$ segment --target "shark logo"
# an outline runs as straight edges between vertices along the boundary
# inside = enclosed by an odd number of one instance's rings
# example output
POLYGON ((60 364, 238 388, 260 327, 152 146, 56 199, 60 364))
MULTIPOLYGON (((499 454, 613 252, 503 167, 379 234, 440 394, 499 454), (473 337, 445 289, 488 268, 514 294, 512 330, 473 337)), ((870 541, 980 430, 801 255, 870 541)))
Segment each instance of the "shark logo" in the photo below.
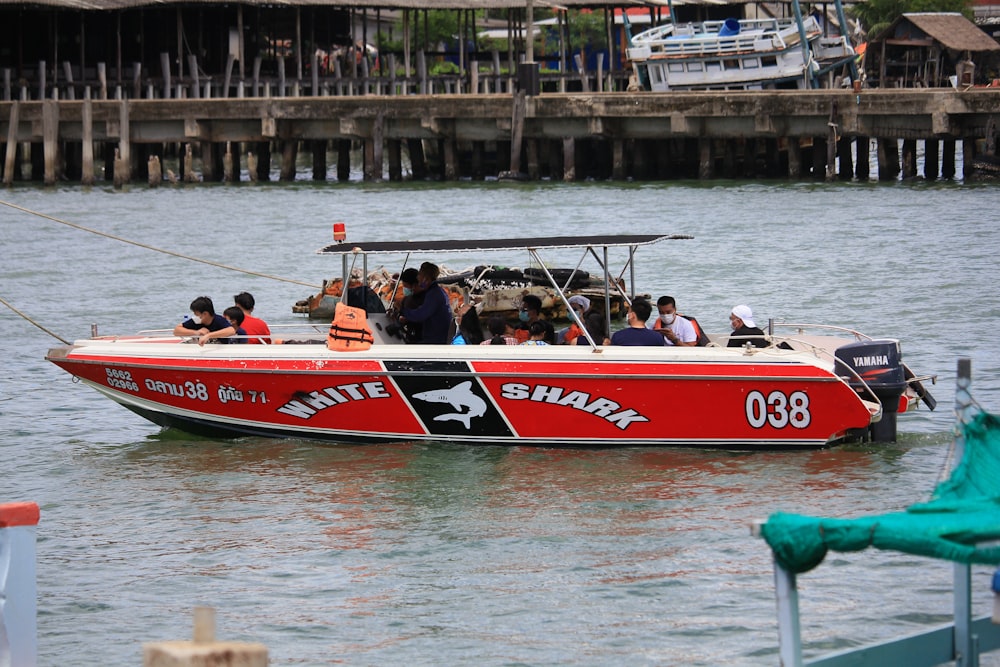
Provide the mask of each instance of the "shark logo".
POLYGON ((473 393, 471 381, 465 381, 451 388, 445 388, 412 394, 414 399, 430 403, 445 403, 449 404, 460 412, 442 414, 434 417, 434 421, 459 421, 463 423, 466 429, 471 429, 471 417, 481 417, 486 413, 487 405, 485 401, 473 393))

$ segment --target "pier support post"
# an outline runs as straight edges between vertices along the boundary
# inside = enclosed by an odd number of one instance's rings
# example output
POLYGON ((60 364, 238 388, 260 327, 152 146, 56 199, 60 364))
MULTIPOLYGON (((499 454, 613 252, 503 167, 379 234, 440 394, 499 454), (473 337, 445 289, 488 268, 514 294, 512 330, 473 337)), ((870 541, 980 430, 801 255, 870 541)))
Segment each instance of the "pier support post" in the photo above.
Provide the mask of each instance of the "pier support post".
POLYGON ((36 533, 40 514, 37 503, 27 502, 0 504, 0 565, 0 625, 0 664, 31 667, 37 664, 37 627, 36 558, 36 533))
POLYGON ((813 141, 812 152, 812 176, 816 179, 830 180, 833 175, 829 168, 831 166, 828 160, 828 151, 831 147, 829 142, 826 137, 815 137, 813 141))
POLYGON ((621 181, 626 179, 624 155, 624 140, 616 138, 612 140, 612 164, 611 166, 612 180, 621 181))
POLYGON ((845 181, 852 180, 854 169, 851 148, 851 140, 846 137, 841 137, 837 142, 836 148, 837 160, 837 175, 840 180, 845 181))
POLYGON ((456 180, 458 174, 457 151, 455 140, 451 138, 446 138, 442 141, 443 145, 442 148, 444 165, 443 174, 444 180, 449 181, 456 180))
POLYGON ((914 179, 917 175, 917 161, 916 140, 910 139, 904 139, 902 146, 902 167, 904 179, 914 179))
POLYGON ((540 177, 539 144, 537 139, 530 139, 526 142, 527 154, 527 173, 530 180, 538 180, 540 177))
POLYGON ((59 121, 59 104, 57 100, 48 99, 43 101, 42 112, 44 169, 44 185, 54 185, 59 177, 58 171, 59 155, 58 135, 59 121))
MULTIPOLYGON (((119 112, 119 140, 118 145, 123 171, 120 177, 122 183, 131 183, 132 175, 130 133, 130 123, 129 116, 128 101, 123 99, 120 103, 119 112)), ((115 179, 120 178, 116 172, 115 179)))
MULTIPOLYGON (((374 121, 372 135, 372 172, 376 181, 382 181, 384 177, 384 134, 385 122, 383 113, 379 112, 374 121)), ((367 59, 362 62, 367 63, 367 59)))
POLYGON ((221 161, 220 156, 220 144, 216 142, 202 142, 199 144, 202 163, 202 180, 206 182, 220 182, 220 178, 219 165, 221 161))
POLYGON ((18 166, 17 162, 18 134, 17 134, 19 122, 19 102, 15 100, 11 105, 4 166, 3 183, 8 186, 13 183, 15 171, 18 166))
POLYGON ((311 145, 312 169, 312 177, 314 181, 325 181, 327 168, 326 156, 327 150, 327 142, 324 140, 312 140, 311 145))
POLYGON ((268 141, 255 142, 257 147, 255 177, 256 181, 270 182, 271 160, 271 143, 268 141))
POLYGON ((148 159, 147 176, 148 185, 151 187, 158 187, 162 181, 162 167, 159 156, 155 155, 150 155, 148 159))
POLYGON ((421 139, 406 139, 407 148, 410 158, 412 176, 414 180, 422 181, 427 178, 427 170, 423 147, 423 143, 421 139))
POLYGON ((712 151, 712 140, 708 138, 702 137, 698 139, 698 150, 699 160, 698 179, 703 180, 713 179, 714 175, 714 161, 712 151))
POLYGON ((281 164, 279 180, 283 182, 290 182, 295 180, 297 155, 298 151, 298 140, 285 140, 281 142, 281 164))
POLYGON ((868 181, 870 177, 870 138, 865 136, 855 138, 856 154, 855 174, 858 181, 868 181))
POLYGON ((572 182, 576 180, 575 149, 575 140, 571 137, 565 137, 562 142, 563 152, 563 181, 568 182, 572 182))
POLYGON ((975 157, 975 139, 967 136, 962 139, 963 149, 963 160, 962 171, 964 179, 969 180, 974 179, 973 168, 975 157))
POLYGON ((484 167, 484 142, 480 141, 473 141, 471 147, 471 176, 473 180, 484 180, 485 176, 484 167))
POLYGON ((956 154, 956 141, 953 139, 947 139, 942 142, 942 156, 941 177, 948 179, 953 179, 956 172, 955 160, 956 154))
POLYGON ((737 144, 736 140, 729 139, 721 140, 722 144, 722 152, 723 178, 730 179, 736 178, 737 148, 737 144))
POLYGON ((390 181, 402 181, 402 166, 401 161, 402 151, 401 147, 402 143, 400 139, 393 138, 387 140, 388 164, 388 176, 390 181))
POLYGON ((81 170, 81 184, 88 186, 93 185, 95 181, 93 142, 93 114, 90 87, 85 87, 82 111, 82 134, 81 159, 82 163, 81 170))
POLYGON ((878 181, 895 181, 899 173, 899 156, 898 143, 896 138, 877 138, 878 181))
POLYGON ((235 164, 239 163, 238 154, 238 143, 237 146, 237 154, 234 159, 232 148, 232 142, 227 141, 225 145, 225 150, 222 161, 223 167, 222 180, 226 183, 230 183, 236 180, 235 164))
POLYGON ((925 149, 924 154, 924 176, 927 181, 936 181, 939 174, 939 144, 937 139, 926 139, 924 142, 925 149))
POLYGON ((338 182, 348 182, 350 179, 350 170, 351 164, 350 160, 351 144, 351 139, 341 139, 336 141, 337 151, 337 178, 338 182))
POLYGON ((788 174, 789 178, 796 179, 800 178, 802 174, 802 161, 800 141, 798 137, 789 137, 787 140, 788 164, 788 174))

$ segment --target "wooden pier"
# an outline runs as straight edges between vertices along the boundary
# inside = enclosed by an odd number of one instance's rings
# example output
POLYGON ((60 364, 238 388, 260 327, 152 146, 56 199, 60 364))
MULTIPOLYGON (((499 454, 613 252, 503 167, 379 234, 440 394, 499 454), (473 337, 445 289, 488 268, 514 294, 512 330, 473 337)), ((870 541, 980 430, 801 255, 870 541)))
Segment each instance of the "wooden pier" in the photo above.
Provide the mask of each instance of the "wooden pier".
POLYGON ((0 176, 4 184, 110 181, 120 186, 130 182, 269 180, 274 160, 280 180, 295 180, 300 151, 311 154, 313 180, 350 179, 350 150, 361 151, 364 180, 493 178, 650 180, 740 178, 879 179, 955 177, 955 149, 961 141, 963 177, 974 178, 973 167, 980 153, 995 155, 995 129, 1000 112, 1000 88, 966 90, 931 89, 654 93, 439 94, 433 95, 91 100, 86 90, 82 100, 0 101, 0 176), (169 156, 180 167, 172 175, 162 162, 169 156), (875 145, 877 173, 870 173, 870 149, 875 145), (923 143, 923 173, 917 173, 919 141, 923 143))

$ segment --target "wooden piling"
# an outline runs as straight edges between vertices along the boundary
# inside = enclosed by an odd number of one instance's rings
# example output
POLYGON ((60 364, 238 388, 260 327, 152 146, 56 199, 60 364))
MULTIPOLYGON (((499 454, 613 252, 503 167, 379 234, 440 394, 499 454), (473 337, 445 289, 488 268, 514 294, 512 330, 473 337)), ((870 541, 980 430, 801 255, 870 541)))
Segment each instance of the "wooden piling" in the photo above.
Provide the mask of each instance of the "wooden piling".
POLYGON ((534 180, 538 180, 541 176, 540 164, 539 143, 538 139, 529 139, 526 141, 527 157, 527 174, 529 179, 534 180))
POLYGON ((149 156, 147 169, 148 173, 147 177, 149 186, 154 188, 159 186, 162 181, 162 166, 159 158, 160 157, 154 154, 149 156))
POLYGON ((120 153, 120 149, 116 147, 114 150, 113 167, 113 186, 116 188, 120 188, 128 182, 125 176, 125 168, 123 160, 120 153))
POLYGON ((802 155, 799 137, 788 137, 787 142, 788 166, 788 177, 794 179, 800 178, 802 174, 802 155))
POLYGON ((238 154, 235 160, 232 151, 232 142, 227 141, 225 145, 225 152, 223 156, 223 182, 228 183, 234 182, 235 176, 234 166, 238 161, 238 154))
POLYGON ((194 183, 200 180, 198 175, 194 169, 193 147, 191 143, 187 143, 185 146, 182 165, 182 180, 186 183, 194 183))
POLYGON ((902 170, 904 179, 914 179, 917 175, 917 161, 916 140, 912 139, 905 139, 902 144, 902 170))
POLYGON ((512 116, 511 137, 510 160, 510 172, 516 175, 521 172, 521 159, 523 139, 523 134, 526 105, 526 91, 520 90, 513 95, 512 102, 512 116))
POLYGON ((124 170, 122 174, 123 183, 130 183, 132 178, 131 157, 130 128, 130 122, 128 102, 122 99, 119 105, 119 150, 123 168, 124 170))
POLYGON ((625 152, 623 140, 616 138, 612 140, 612 162, 611 169, 612 179, 618 181, 625 180, 626 176, 624 153, 625 152))
POLYGON ((248 178, 252 183, 256 183, 258 180, 258 163, 257 156, 252 151, 248 151, 246 165, 247 163, 248 178))
POLYGON ((457 148, 454 139, 447 138, 442 141, 443 144, 442 149, 444 161, 443 172, 443 180, 450 181, 456 180, 458 173, 458 163, 457 148))
POLYGON ((13 183, 15 172, 18 166, 16 161, 17 156, 19 117, 20 103, 15 100, 11 105, 4 166, 3 183, 8 186, 13 183))
MULTIPOLYGON (((382 181, 384 172, 384 128, 385 126, 384 115, 379 112, 374 120, 372 132, 372 168, 375 181, 382 181)), ((367 63, 367 59, 363 62, 367 63)))
POLYGON ((708 138, 702 137, 698 139, 698 150, 699 162, 698 179, 703 180, 714 178, 715 169, 714 168, 714 160, 712 152, 712 140, 708 138))
POLYGON ((290 182, 295 180, 298 149, 298 140, 284 140, 280 142, 281 158, 281 165, 280 169, 279 180, 283 182, 290 182))
POLYGON ((576 145, 574 137, 567 137, 562 140, 563 170, 563 182, 572 182, 576 180, 576 174, 575 153, 576 145))
POLYGON ((975 141, 971 139, 967 138, 962 140, 963 148, 963 163, 962 167, 963 179, 968 180, 974 179, 973 167, 975 159, 975 141))
POLYGON ((82 110, 81 184, 88 186, 93 185, 95 181, 93 143, 93 114, 90 87, 85 87, 82 110))

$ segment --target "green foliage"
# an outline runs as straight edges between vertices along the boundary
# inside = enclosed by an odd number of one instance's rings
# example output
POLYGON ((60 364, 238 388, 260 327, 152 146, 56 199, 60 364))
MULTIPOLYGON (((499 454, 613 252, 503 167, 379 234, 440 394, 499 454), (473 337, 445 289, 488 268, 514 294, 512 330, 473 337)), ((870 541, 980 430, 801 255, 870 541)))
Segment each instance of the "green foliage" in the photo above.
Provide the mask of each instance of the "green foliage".
POLYGON ((432 76, 456 74, 459 74, 459 68, 457 64, 449 61, 440 61, 432 64, 429 69, 429 74, 432 76))
POLYGON ((858 3, 849 9, 849 13, 854 17, 860 20, 869 40, 875 38, 903 13, 920 12, 959 12, 971 19, 972 15, 970 0, 869 0, 866 2, 858 3))

